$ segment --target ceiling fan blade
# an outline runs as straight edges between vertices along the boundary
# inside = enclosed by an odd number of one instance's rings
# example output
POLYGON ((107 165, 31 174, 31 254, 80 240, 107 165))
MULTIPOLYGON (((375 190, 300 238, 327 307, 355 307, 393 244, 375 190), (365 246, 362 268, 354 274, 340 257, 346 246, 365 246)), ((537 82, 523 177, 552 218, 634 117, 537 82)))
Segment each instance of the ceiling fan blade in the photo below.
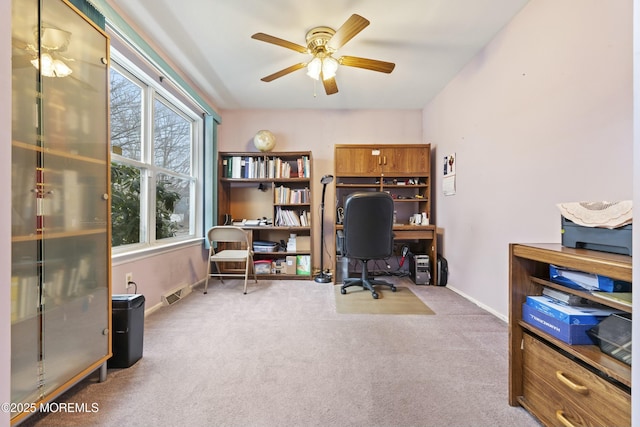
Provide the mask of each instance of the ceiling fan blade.
POLYGON ((302 53, 308 53, 308 49, 305 47, 295 43, 282 39, 262 33, 257 33, 251 36, 254 39, 277 45, 283 47, 302 53))
POLYGON ((364 58, 349 56, 343 56, 339 59, 339 63, 342 65, 361 68, 379 72, 387 73, 391 73, 395 67, 394 63, 364 58))
POLYGON ((323 79, 323 84, 326 94, 329 95, 334 94, 338 92, 337 84, 334 77, 331 78, 327 79, 323 79))
POLYGON ((371 23, 368 20, 357 14, 353 14, 335 33, 327 43, 327 47, 332 50, 337 50, 343 46, 371 23))
POLYGON ((12 37, 12 46, 18 49, 25 50, 29 49, 30 48, 30 44, 27 42, 17 38, 12 37))
POLYGON ((286 75, 300 69, 305 67, 307 63, 299 63, 284 69, 272 74, 262 78, 261 80, 265 82, 269 82, 286 75))

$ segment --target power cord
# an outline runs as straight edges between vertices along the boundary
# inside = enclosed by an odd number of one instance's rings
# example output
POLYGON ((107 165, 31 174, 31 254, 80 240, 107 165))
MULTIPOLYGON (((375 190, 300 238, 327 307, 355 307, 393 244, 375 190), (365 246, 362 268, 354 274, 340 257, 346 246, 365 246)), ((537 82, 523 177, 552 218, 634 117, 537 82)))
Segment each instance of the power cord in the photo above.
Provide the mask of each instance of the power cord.
POLYGON ((134 294, 137 294, 137 283, 133 281, 128 281, 127 284, 127 289, 133 285, 134 287, 134 294))

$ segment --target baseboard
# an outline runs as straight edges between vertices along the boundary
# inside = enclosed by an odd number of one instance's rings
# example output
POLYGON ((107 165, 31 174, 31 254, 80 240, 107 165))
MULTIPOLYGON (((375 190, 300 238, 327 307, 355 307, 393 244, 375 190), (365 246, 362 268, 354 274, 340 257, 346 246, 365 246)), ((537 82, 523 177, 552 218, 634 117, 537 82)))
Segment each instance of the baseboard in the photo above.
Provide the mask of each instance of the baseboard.
POLYGON ((477 305, 479 307, 493 315, 508 324, 508 317, 502 314, 497 312, 491 308, 480 302, 471 297, 458 289, 447 284, 447 288, 451 289, 454 292, 477 305))
MULTIPOLYGON (((150 307, 145 309, 145 317, 166 306, 162 301, 161 301, 156 304, 150 307)), ((206 279, 202 279, 202 280, 188 286, 193 290, 196 287, 204 285, 204 283, 206 279)))
POLYGON ((146 317, 156 311, 165 306, 164 305, 162 302, 160 302, 155 305, 149 308, 145 309, 145 314, 144 312, 145 317, 146 317))
MULTIPOLYGON (((508 317, 502 314, 497 312, 490 307, 482 303, 471 297, 465 293, 447 283, 447 288, 451 290, 466 299, 475 304, 479 307, 493 315, 504 322, 508 324, 508 317)), ((157 304, 145 310, 145 317, 162 308, 162 307, 166 307, 162 302, 158 302, 157 304)), ((206 279, 203 279, 191 285, 190 284, 191 289, 203 285, 206 279)))

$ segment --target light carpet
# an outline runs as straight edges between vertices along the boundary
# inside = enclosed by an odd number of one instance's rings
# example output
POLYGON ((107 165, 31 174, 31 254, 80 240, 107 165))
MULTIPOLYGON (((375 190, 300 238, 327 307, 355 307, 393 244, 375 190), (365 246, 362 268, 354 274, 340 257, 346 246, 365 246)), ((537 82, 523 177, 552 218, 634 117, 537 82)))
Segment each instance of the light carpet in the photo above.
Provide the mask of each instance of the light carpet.
POLYGON ((336 302, 336 309, 337 313, 346 314, 401 314, 431 315, 436 314, 429 307, 408 288, 404 287, 396 287, 396 292, 391 291, 391 289, 384 287, 377 287, 376 291, 379 295, 378 299, 374 299, 370 291, 356 286, 347 288, 347 294, 341 295, 340 286, 334 286, 336 302))
POLYGON ((224 284, 210 285, 208 295, 203 295, 201 286, 174 305, 160 309, 145 318, 143 358, 128 369, 110 369, 106 381, 99 383, 95 374, 58 398, 61 403, 98 405, 99 411, 64 411, 37 414, 19 427, 213 426, 245 427, 540 427, 534 418, 522 409, 508 406, 508 328, 506 323, 453 292, 449 287, 416 286, 407 278, 391 277, 390 281, 409 289, 428 304, 438 315, 337 314, 334 285, 301 280, 277 281, 262 280, 249 286, 247 295, 242 294, 242 280, 225 280, 224 284))

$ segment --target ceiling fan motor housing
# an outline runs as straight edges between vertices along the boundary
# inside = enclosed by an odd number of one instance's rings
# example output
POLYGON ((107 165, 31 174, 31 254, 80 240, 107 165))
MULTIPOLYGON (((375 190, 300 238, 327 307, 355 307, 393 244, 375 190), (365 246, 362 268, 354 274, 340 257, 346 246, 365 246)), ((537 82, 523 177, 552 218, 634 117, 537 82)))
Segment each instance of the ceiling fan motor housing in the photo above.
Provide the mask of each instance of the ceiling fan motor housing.
POLYGON ((307 46, 311 54, 316 54, 322 52, 330 53, 326 47, 326 45, 331 38, 336 32, 331 28, 322 26, 313 28, 307 32, 306 37, 307 46))

